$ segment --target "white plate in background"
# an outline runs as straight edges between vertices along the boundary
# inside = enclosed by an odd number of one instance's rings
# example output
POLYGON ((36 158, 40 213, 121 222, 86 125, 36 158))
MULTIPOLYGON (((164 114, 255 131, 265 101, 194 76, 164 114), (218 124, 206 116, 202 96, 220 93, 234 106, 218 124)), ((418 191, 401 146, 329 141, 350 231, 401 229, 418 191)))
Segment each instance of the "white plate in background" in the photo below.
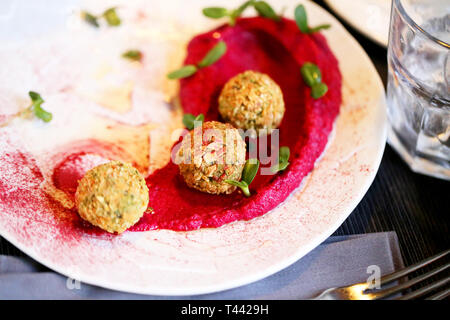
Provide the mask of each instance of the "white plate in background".
POLYGON ((388 41, 389 28, 390 20, 391 0, 325 0, 332 10, 334 11, 344 20, 350 25, 369 38, 382 46, 387 47, 388 41))

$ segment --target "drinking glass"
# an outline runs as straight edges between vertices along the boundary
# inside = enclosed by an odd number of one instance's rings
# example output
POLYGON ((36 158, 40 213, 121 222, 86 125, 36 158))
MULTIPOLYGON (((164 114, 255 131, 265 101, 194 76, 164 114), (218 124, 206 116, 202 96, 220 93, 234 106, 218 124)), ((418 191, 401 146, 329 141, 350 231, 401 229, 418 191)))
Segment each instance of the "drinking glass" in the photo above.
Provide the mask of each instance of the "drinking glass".
POLYGON ((450 0, 393 0, 392 5, 390 30, 388 50, 388 86, 387 90, 389 127, 388 142, 401 156, 408 164, 413 171, 444 179, 450 180, 450 47, 450 0))

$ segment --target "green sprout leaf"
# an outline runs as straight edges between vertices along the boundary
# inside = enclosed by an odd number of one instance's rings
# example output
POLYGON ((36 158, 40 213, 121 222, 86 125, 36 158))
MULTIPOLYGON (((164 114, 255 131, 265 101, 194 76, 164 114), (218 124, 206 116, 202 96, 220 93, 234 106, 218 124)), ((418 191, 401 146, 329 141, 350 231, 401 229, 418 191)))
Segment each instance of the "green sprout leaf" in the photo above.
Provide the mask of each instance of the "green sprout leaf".
POLYGON ((279 21, 281 19, 280 18, 276 13, 274 10, 267 2, 263 1, 255 1, 257 2, 253 2, 253 6, 260 16, 275 20, 275 21, 279 21))
POLYGON ((185 127, 190 130, 193 129, 193 123, 195 119, 195 116, 191 114, 187 113, 183 115, 183 117, 182 121, 185 127))
POLYGON ((299 29, 304 33, 309 33, 309 29, 308 24, 306 11, 303 5, 298 5, 295 9, 295 10, 294 14, 296 23, 299 29))
POLYGON ((323 29, 327 29, 331 27, 329 24, 320 25, 311 29, 308 25, 307 13, 303 5, 298 5, 295 9, 295 10, 294 14, 296 23, 298 27, 303 33, 310 34, 319 31, 323 29))
POLYGON ((182 121, 185 126, 188 130, 191 130, 198 126, 202 124, 204 120, 204 115, 202 114, 195 116, 191 114, 187 113, 185 114, 184 115, 182 121))
POLYGON ((226 52, 227 48, 226 43, 223 41, 219 41, 206 55, 198 64, 198 68, 203 68, 211 65, 221 58, 226 52))
POLYGON ((247 183, 243 181, 225 180, 225 182, 231 185, 238 187, 243 191, 244 195, 248 197, 251 195, 248 184, 247 183))
POLYGON ((32 117, 33 115, 38 118, 45 122, 50 122, 53 117, 51 113, 43 109, 41 106, 45 101, 42 98, 38 93, 33 91, 29 91, 29 96, 32 102, 30 106, 26 108, 21 110, 12 116, 11 118, 4 122, 0 123, 0 127, 4 127, 10 124, 12 120, 16 118, 20 118, 27 119, 32 117))
POLYGON ((234 186, 242 188, 248 188, 248 184, 246 182, 242 181, 229 180, 225 180, 225 182, 234 186))
POLYGON ((202 114, 200 114, 194 119, 193 126, 195 128, 199 126, 201 126, 204 121, 204 115, 202 114))
POLYGON ((170 79, 176 79, 185 78, 190 76, 197 72, 198 68, 194 65, 186 65, 181 68, 170 73, 166 76, 170 79))
POLYGON ((52 119, 52 113, 48 112, 41 107, 41 104, 45 102, 44 101, 41 96, 37 93, 30 90, 29 95, 32 101, 32 105, 29 108, 33 113, 36 117, 44 121, 45 122, 50 122, 52 119))
POLYGON ((103 13, 103 16, 107 22, 109 26, 118 26, 121 24, 121 20, 117 14, 116 9, 115 7, 108 9, 103 13))
POLYGON ((199 114, 194 120, 194 121, 199 122, 203 122, 204 120, 204 116, 203 114, 199 114))
POLYGON ((278 164, 275 165, 271 167, 271 169, 272 173, 276 173, 282 171, 283 171, 288 167, 289 163, 290 151, 289 147, 285 146, 283 147, 281 147, 279 151, 279 157, 278 164))
POLYGON ((225 180, 225 182, 232 185, 240 188, 244 194, 244 195, 248 197, 252 194, 250 194, 249 185, 251 184, 255 177, 259 169, 260 162, 256 159, 248 159, 245 164, 244 167, 242 174, 242 178, 241 181, 229 180, 225 180))
POLYGON ((247 1, 239 7, 231 12, 230 17, 230 25, 233 26, 234 26, 237 18, 241 16, 244 11, 250 6, 253 5, 254 1, 255 0, 249 0, 251 1, 247 1))
POLYGON ((318 66, 309 62, 307 62, 302 65, 301 70, 302 77, 305 82, 311 89, 311 95, 314 99, 318 99, 322 97, 327 93, 328 89, 327 85, 322 82, 322 74, 318 66))
POLYGON ((105 18, 105 19, 109 26, 118 26, 121 24, 121 20, 117 13, 115 6, 114 8, 110 8, 103 12, 104 13, 100 16, 96 16, 92 14, 85 11, 82 11, 81 15, 84 20, 89 24, 93 26, 98 28, 100 26, 98 20, 101 18, 105 18))
POLYGON ((259 169, 260 162, 256 159, 248 159, 245 164, 242 175, 242 181, 246 182, 249 186, 251 184, 255 177, 259 169))
POLYGON ((316 27, 314 27, 309 29, 309 32, 312 33, 318 32, 318 31, 327 29, 331 28, 331 25, 329 24, 322 24, 324 25, 320 25, 316 27))
POLYGON ((221 18, 226 17, 228 16, 230 20, 229 24, 232 26, 235 25, 236 19, 243 13, 245 9, 254 3, 254 0, 250 0, 248 1, 247 1, 236 9, 234 10, 227 10, 226 8, 218 7, 208 7, 203 9, 202 11, 205 16, 213 19, 217 19, 221 18))
POLYGON ((290 157, 290 151, 289 147, 285 146, 284 146, 280 148, 279 153, 279 162, 288 162, 288 161, 290 157))
POLYGON ((31 91, 30 90, 29 95, 31 99, 33 104, 39 104, 39 105, 43 103, 44 101, 40 95, 40 94, 37 93, 33 91, 31 91))
POLYGON ((232 15, 240 16, 249 6, 253 5, 254 1, 255 0, 251 0, 247 1, 235 10, 232 13, 232 15))
POLYGON ((97 17, 85 11, 84 10, 81 14, 83 19, 89 24, 93 26, 98 28, 99 26, 99 24, 97 20, 97 17))
POLYGON ((141 60, 143 56, 141 51, 137 50, 129 50, 122 54, 122 57, 133 61, 141 61, 141 60))
POLYGON ((245 2, 240 6, 236 9, 232 10, 227 10, 226 8, 218 7, 212 7, 204 8, 202 11, 204 15, 210 18, 217 19, 229 16, 230 21, 229 24, 234 27, 237 18, 241 16, 248 7, 253 6, 260 16, 278 21, 280 20, 280 16, 276 14, 273 8, 265 1, 260 1, 250 0, 245 2))
POLYGON ((227 16, 228 16, 228 11, 226 8, 218 7, 207 7, 209 8, 204 8, 202 11, 205 16, 210 18, 217 19, 227 16))
POLYGON ((167 77, 170 79, 174 79, 185 78, 190 76, 197 72, 197 69, 207 67, 211 65, 221 58, 225 53, 227 49, 226 43, 223 41, 219 41, 205 56, 197 65, 190 64, 168 74, 167 77))
POLYGON ((288 162, 281 162, 271 167, 271 172, 275 174, 279 172, 283 171, 287 168, 290 163, 288 162))
POLYGON ((314 99, 318 99, 322 97, 327 93, 328 89, 327 85, 326 84, 321 82, 321 83, 314 84, 311 88, 311 95, 314 99))
POLYGON ((34 113, 35 116, 45 122, 50 122, 52 119, 52 115, 51 113, 44 110, 40 105, 36 105, 33 109, 34 113))
POLYGON ((301 68, 301 72, 303 79, 308 86, 311 87, 316 84, 321 82, 322 80, 322 75, 320 70, 318 66, 312 63, 308 62, 305 62, 301 68))

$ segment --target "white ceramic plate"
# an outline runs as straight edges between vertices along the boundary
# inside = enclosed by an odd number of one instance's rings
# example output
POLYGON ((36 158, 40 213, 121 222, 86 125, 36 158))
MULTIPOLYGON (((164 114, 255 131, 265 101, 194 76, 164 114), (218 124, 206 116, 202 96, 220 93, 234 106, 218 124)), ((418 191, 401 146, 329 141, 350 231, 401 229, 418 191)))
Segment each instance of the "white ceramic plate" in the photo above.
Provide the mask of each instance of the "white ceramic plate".
POLYGON ((391 3, 391 0, 326 0, 326 2, 336 13, 350 25, 372 40, 376 42, 382 46, 387 47, 389 30, 391 3))
MULTIPOLYGON (((386 106, 383 85, 369 58, 360 46, 335 18, 313 3, 305 2, 311 25, 329 23, 333 26, 325 34, 331 47, 338 58, 343 76, 343 102, 340 115, 336 122, 333 136, 323 156, 301 187, 282 204, 263 216, 247 222, 235 222, 216 229, 204 229, 188 232, 176 232, 165 230, 136 233, 127 232, 119 236, 109 237, 97 237, 67 229, 61 222, 62 217, 53 217, 50 212, 39 212, 30 208, 29 212, 19 212, 13 208, 0 207, 0 234, 26 254, 57 272, 86 283, 128 292, 163 295, 187 295, 213 292, 244 285, 268 276, 292 264, 313 249, 333 233, 349 215, 360 201, 373 181, 381 160, 386 140, 386 106)), ((207 1, 180 1, 152 2, 151 12, 165 21, 186 24, 185 33, 199 20, 197 31, 219 24, 201 16, 201 8, 218 4, 207 1)), ((9 40, 13 41, 22 35, 40 34, 39 27, 30 28, 22 23, 22 32, 17 32, 11 22, 2 21, 16 35, 9 40)), ((276 10, 286 6, 286 15, 292 17, 294 8, 291 0, 276 2, 276 10)), ((48 15, 47 21, 55 20, 58 27, 63 29, 65 21, 56 20, 55 10, 48 12, 47 7, 41 11, 48 15)), ((13 173, 19 188, 29 172, 13 173)), ((235 7, 242 1, 225 1, 226 6, 235 7)), ((111 7, 111 2, 106 3, 94 3, 99 8, 111 7)), ((122 1, 127 5, 140 6, 138 1, 122 1)), ((14 152, 14 148, 0 143, 0 148, 13 148, 2 152, 14 152)), ((42 34, 50 32, 52 26, 46 26, 42 34)), ((24 192, 24 202, 31 195, 24 192)), ((60 12, 71 12, 66 8, 60 12)), ((160 34, 168 34, 163 29, 160 34)), ((50 98, 47 105, 51 107, 50 98)))

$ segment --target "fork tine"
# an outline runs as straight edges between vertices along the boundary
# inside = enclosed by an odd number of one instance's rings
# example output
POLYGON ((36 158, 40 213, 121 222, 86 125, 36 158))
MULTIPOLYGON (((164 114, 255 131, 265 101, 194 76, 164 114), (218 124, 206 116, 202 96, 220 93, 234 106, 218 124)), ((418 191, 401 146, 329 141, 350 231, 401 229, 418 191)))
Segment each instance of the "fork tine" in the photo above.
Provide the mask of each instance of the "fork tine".
POLYGON ((383 285, 387 283, 391 282, 407 275, 443 257, 450 253, 450 249, 435 255, 422 261, 410 266, 393 273, 386 275, 381 277, 380 281, 380 285, 383 285))
POLYGON ((448 288, 431 296, 425 299, 428 300, 440 300, 445 298, 449 296, 450 294, 450 288, 448 288))
POLYGON ((380 299, 391 295, 401 291, 410 287, 446 269, 450 267, 450 263, 447 263, 447 264, 439 267, 425 274, 416 277, 410 280, 393 287, 369 294, 373 299, 380 299))
POLYGON ((400 300, 410 300, 421 296, 433 291, 438 288, 445 285, 450 282, 450 277, 448 277, 433 283, 429 285, 414 291, 403 296, 397 299, 400 300))

